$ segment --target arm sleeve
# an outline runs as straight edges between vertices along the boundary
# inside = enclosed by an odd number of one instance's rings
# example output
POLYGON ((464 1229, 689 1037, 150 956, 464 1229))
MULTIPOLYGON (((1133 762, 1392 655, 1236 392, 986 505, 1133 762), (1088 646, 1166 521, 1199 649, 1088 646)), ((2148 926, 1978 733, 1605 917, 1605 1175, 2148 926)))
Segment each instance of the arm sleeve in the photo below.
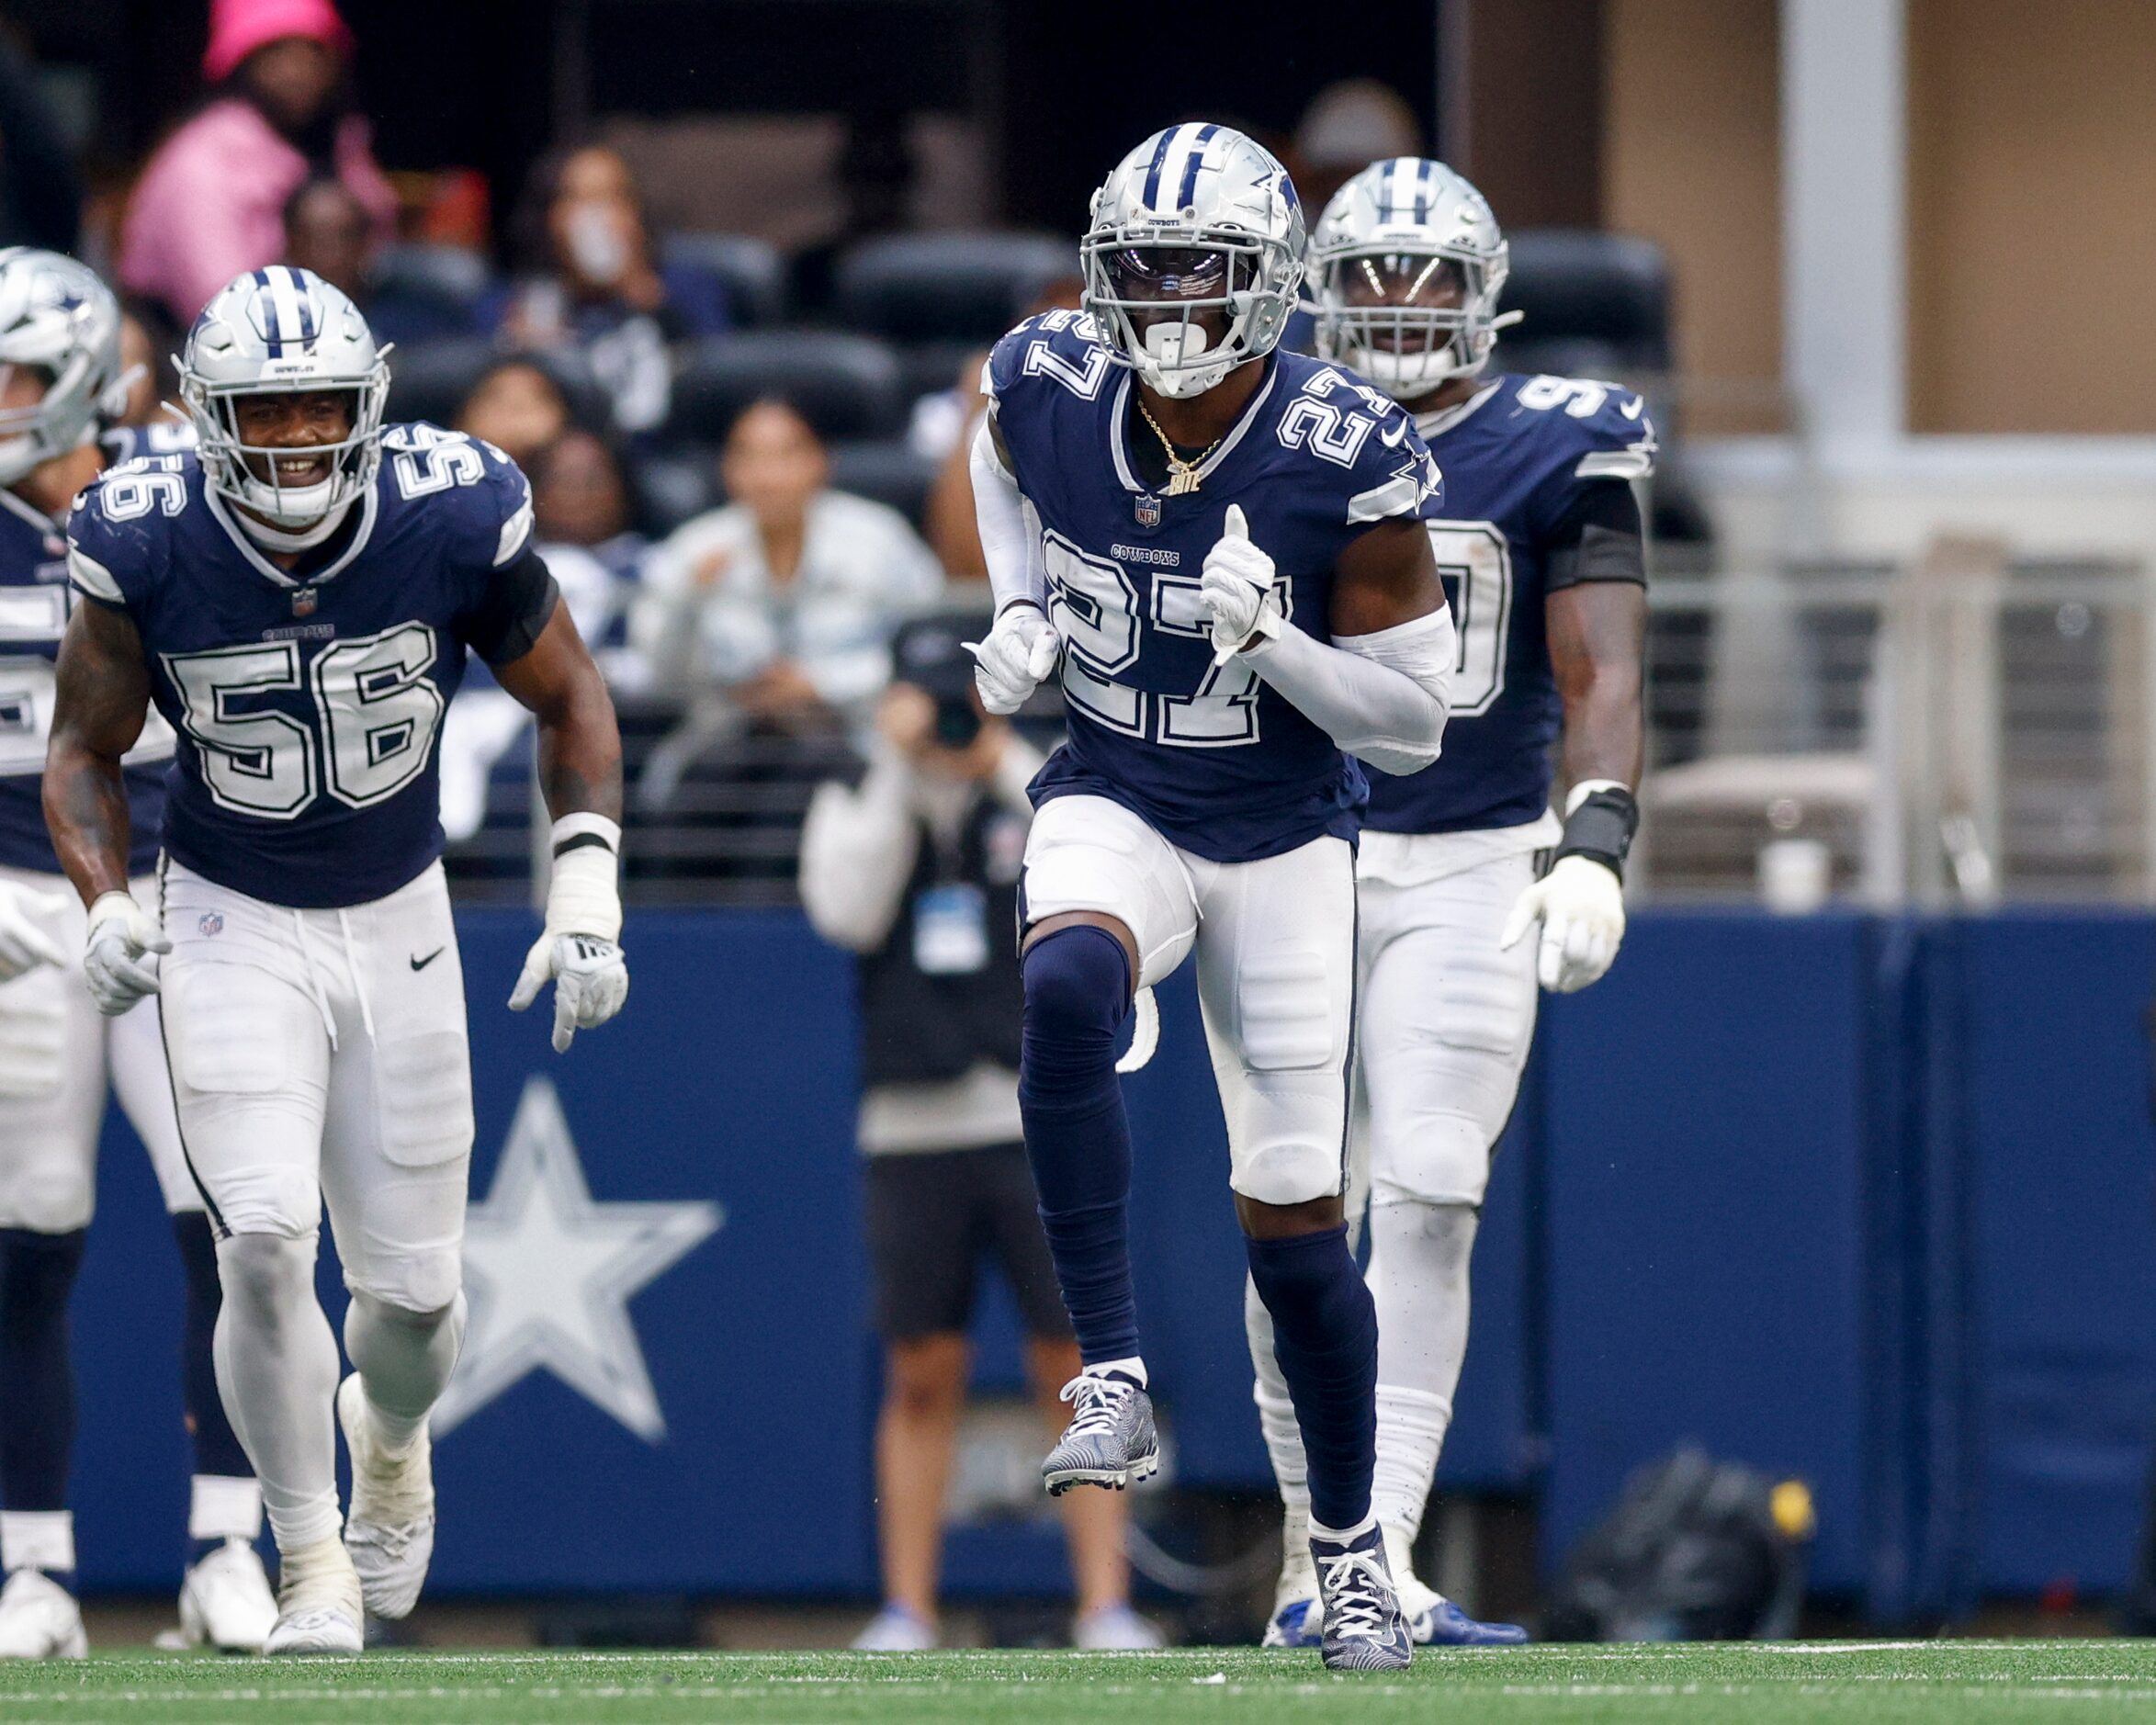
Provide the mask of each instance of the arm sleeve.
POLYGON ((886 751, 880 751, 857 788, 832 781, 820 785, 813 795, 802 832, 798 884, 806 913, 819 934, 832 943, 861 953, 875 950, 887 938, 914 865, 920 834, 909 810, 910 770, 886 751))
POLYGON ((1553 525, 1545 542, 1545 591, 1553 592, 1589 581, 1620 581, 1646 584, 1642 513, 1631 482, 1613 478, 1596 479, 1580 487, 1553 525))
POLYGON ((1373 634, 1342 638, 1330 647, 1292 626, 1245 652, 1255 671, 1329 736, 1341 750, 1390 774, 1404 775, 1428 766, 1439 758, 1449 706, 1450 676, 1457 656, 1457 639, 1450 608, 1442 604, 1428 614, 1373 634))
POLYGON ((1014 477, 1006 469, 995 445, 990 414, 983 414, 975 435, 969 463, 980 542, 998 614, 1011 603, 1025 600, 1046 611, 1046 580, 1040 551, 1040 539, 1014 477))
POLYGON ((462 633, 467 643, 491 667, 504 667, 529 653, 552 616, 560 597, 559 584, 538 553, 527 545, 507 564, 493 569, 476 606, 465 615, 462 633))

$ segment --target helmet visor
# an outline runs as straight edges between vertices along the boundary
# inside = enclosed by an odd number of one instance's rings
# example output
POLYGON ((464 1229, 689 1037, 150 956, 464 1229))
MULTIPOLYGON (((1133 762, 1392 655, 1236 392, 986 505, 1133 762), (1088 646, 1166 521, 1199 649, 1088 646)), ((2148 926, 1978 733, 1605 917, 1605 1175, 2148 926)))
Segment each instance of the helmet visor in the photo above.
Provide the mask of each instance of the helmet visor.
POLYGON ((1406 356, 1432 352, 1445 345, 1466 321, 1470 305, 1480 296, 1482 273, 1480 263, 1443 253, 1362 253, 1329 260, 1320 285, 1323 308, 1346 345, 1406 356))

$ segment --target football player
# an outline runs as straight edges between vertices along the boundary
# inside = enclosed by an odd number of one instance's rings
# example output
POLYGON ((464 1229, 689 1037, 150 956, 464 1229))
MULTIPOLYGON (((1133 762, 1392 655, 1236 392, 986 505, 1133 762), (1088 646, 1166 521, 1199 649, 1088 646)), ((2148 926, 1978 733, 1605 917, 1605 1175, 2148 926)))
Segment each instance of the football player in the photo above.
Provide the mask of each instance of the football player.
POLYGON ((1052 1494, 1083 1483, 1120 1487, 1157 1470, 1157 1449, 1132 1291, 1125 1223, 1131 1151, 1113 1047, 1134 997, 1194 953, 1252 1280, 1275 1323, 1286 1383, 1310 1458, 1310 1554, 1326 1606, 1322 1655, 1334 1667, 1396 1668, 1412 1655, 1370 1507, 1377 1339, 1372 1309, 1343 1229, 1344 1137, 1355 927, 1352 840, 1366 789, 1351 754, 1392 773, 1425 767, 1438 756, 1455 640, 1426 527, 1439 479, 1409 419, 1386 397, 1333 366, 1276 349, 1302 275, 1303 216, 1287 174, 1263 148, 1225 126, 1185 123, 1164 130, 1124 157, 1095 196, 1084 244, 1084 309, 1030 319, 994 348, 984 381, 990 405, 970 457, 980 530, 999 614, 978 652, 978 686, 991 712, 1010 713, 1060 664, 1069 736, 1031 786, 1038 810, 1025 851, 1022 1111, 1044 1220, 1086 1370, 1065 1388, 1075 1415, 1043 1470, 1052 1494))
MULTIPOLYGON (((85 919, 48 836, 40 801, 57 655, 70 608, 64 533, 71 501, 106 465, 100 434, 124 406, 130 381, 121 358, 120 312, 110 291, 83 264, 49 251, 0 250, 0 1656, 40 1657, 84 1652, 84 1622, 71 1586, 76 1554, 66 1490, 75 1420, 67 1305, 93 1213, 97 1142, 109 1088, 150 1152, 186 1271, 182 1387, 195 1457, 188 1532, 197 1548, 180 1595, 184 1639, 258 1651, 275 1616, 268 1582, 252 1543, 261 1531, 261 1494, 218 1398, 209 1346, 219 1302, 211 1227, 182 1159, 164 1054, 152 1020, 106 1022, 68 955, 82 943, 85 919)), ((122 783, 140 837, 122 859, 133 894, 152 898, 155 839, 173 736, 162 723, 148 728, 123 762, 122 783)))
MULTIPOLYGON (((1554 377, 1484 376, 1507 267, 1507 245, 1486 202, 1467 181, 1436 161, 1394 158, 1370 166, 1337 192, 1313 232, 1310 255, 1320 353, 1372 380, 1409 411, 1445 473, 1444 517, 1426 528, 1452 594, 1460 637, 1444 761, 1415 775, 1375 781, 1358 861, 1360 904, 1355 1193, 1368 1189, 1369 1270, 1380 1326, 1376 1501, 1391 1566, 1417 1640, 1465 1644, 1524 1640, 1515 1626, 1476 1623, 1415 1577, 1408 1562, 1451 1413, 1467 1338, 1470 1259, 1493 1148, 1510 1113, 1533 1029, 1537 987, 1567 993, 1595 982, 1612 964, 1626 924, 1621 886, 1642 754, 1643 527, 1633 484, 1651 475, 1655 440, 1640 397, 1615 385, 1554 377), (1550 808, 1552 748, 1561 735, 1567 791, 1562 824, 1550 808), (1554 862, 1538 881, 1535 856, 1554 846, 1554 862)), ((1303 1445, 1262 1302, 1246 1299, 1262 1425, 1289 1513, 1284 1563, 1269 1643, 1314 1640, 1316 1588, 1296 1532, 1309 1507, 1303 1445)))
POLYGON ((459 1261, 473 1122, 462 976, 440 855, 435 742, 468 647, 536 716, 554 862, 545 923, 509 1001, 521 1009, 555 981, 554 1048, 614 1015, 626 994, 617 886, 620 750, 610 699, 530 538, 530 490, 515 466, 492 446, 424 424, 383 426, 388 367, 348 297, 306 272, 275 265, 238 277, 207 305, 186 339, 179 386, 200 447, 121 465, 85 494, 70 524, 69 576, 78 599, 62 650, 44 805, 60 855, 88 911, 85 968, 101 1009, 117 1017, 149 996, 168 1052, 183 1148, 216 1229, 223 1302, 214 1346, 223 1402, 260 1479, 282 1566, 270 1652, 358 1652, 364 1607, 387 1618, 411 1611, 431 1557, 435 1516, 426 1417, 455 1364, 466 1319, 459 1261), (146 908, 124 891, 132 824, 121 765, 152 704, 179 734, 164 824, 160 902, 146 908), (313 1291, 318 1228, 325 1201, 350 1299, 343 1336, 356 1372, 338 1384, 338 1349, 313 1291), (352 1457, 353 1499, 340 1535, 332 1404, 352 1457))

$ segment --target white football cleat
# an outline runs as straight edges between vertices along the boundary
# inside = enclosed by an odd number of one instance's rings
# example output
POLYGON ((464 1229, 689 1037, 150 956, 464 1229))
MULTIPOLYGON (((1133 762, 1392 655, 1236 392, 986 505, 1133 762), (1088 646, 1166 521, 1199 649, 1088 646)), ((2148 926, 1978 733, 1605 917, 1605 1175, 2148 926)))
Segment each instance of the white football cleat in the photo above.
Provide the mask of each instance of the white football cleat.
POLYGON ((1165 1645, 1161 1630, 1125 1604, 1102 1607, 1081 1614, 1074 1621, 1072 1634, 1074 1649, 1090 1652, 1157 1652, 1165 1645))
POLYGON ((1289 1516, 1283 1538, 1288 1543, 1261 1646, 1275 1649, 1315 1647, 1319 1642, 1322 1616, 1316 1571, 1308 1548, 1305 1516, 1289 1516))
POLYGON ((360 1581, 343 1542, 335 1536, 281 1556, 277 1618, 261 1648, 265 1654, 358 1654, 363 1649, 363 1610, 360 1581))
POLYGON ((37 1569, 24 1568, 12 1573, 0 1591, 0 1658, 48 1659, 85 1657, 87 1651, 86 1635, 78 1602, 71 1593, 37 1569))
POLYGON ((232 1536, 186 1570, 179 1596, 181 1647, 210 1646, 226 1652, 261 1652, 278 1617, 277 1601, 259 1556, 251 1542, 232 1536))
POLYGON ((352 1497, 343 1541, 359 1575, 367 1609, 380 1618, 401 1619, 416 1605, 431 1560, 435 1527, 435 1496, 431 1473, 431 1440, 424 1426, 403 1455, 388 1454, 376 1441, 361 1381, 356 1373, 345 1378, 337 1394, 337 1411, 352 1461, 352 1497))
POLYGON ((914 1652, 932 1651, 939 1645, 936 1629, 902 1606, 888 1605, 857 1634, 851 1643, 852 1650, 885 1652, 914 1652))

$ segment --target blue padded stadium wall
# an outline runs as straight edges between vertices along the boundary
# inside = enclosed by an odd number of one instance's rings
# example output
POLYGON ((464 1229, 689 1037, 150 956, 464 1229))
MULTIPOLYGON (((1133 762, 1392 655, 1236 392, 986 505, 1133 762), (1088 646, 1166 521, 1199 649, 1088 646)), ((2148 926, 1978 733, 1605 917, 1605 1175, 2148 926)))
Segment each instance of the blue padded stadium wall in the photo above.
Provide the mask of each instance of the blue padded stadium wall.
MULTIPOLYGON (((2156 963, 2156 922, 2137 914, 2014 912, 1976 919, 1642 912, 1609 980, 1546 1008, 1536 1059, 1496 1167, 1476 1261, 1477 1317, 1443 1480, 1454 1489, 1537 1495, 1549 1565, 1607 1508, 1629 1471, 1687 1441, 1810 1483, 1821 1511, 1812 1578, 1883 1621, 1957 1614, 1983 1594, 2115 1590, 2130 1564, 2156 1415, 2156 1250, 2143 1015, 2156 963)), ((875 1588, 869 1439, 876 1391, 851 1140, 855 1039, 849 965, 789 913, 642 913, 628 927, 636 985, 626 1017, 554 1057, 543 1018, 501 1009, 533 926, 516 912, 461 916, 477 1085, 474 1196, 506 1231, 516 1287, 481 1346, 505 1385, 441 1439, 440 1594, 539 1594, 569 1590, 864 1597, 875 1588), (557 1097, 570 1149, 527 1130, 518 1156, 545 1164, 544 1202, 489 1203, 512 1126, 536 1092, 557 1097)), ((1267 1491, 1239 1323, 1243 1260, 1225 1189, 1225 1148, 1191 990, 1184 977, 1165 990, 1162 1051, 1133 1082, 1141 1316, 1183 1482, 1267 1491)), ((74 1313, 83 1391, 75 1493, 85 1585, 103 1592, 164 1590, 177 1577, 186 1493, 176 1372, 179 1272, 144 1158, 116 1111, 106 1133, 99 1210, 74 1313)), ((1024 1525, 965 1529, 950 1554, 956 1591, 1056 1585, 1055 1541, 1024 1525)), ((992 1302, 980 1329, 982 1379, 1016 1387, 1017 1350, 1007 1302, 992 1302)))

